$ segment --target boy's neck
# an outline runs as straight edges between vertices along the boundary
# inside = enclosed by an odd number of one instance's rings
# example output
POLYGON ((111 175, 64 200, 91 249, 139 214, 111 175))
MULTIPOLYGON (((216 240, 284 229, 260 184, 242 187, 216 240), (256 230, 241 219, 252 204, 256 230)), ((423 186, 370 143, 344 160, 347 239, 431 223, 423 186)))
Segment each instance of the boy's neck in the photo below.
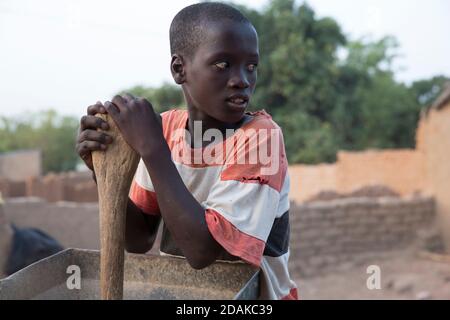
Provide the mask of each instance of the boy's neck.
POLYGON ((201 145, 205 147, 212 142, 208 141, 203 141, 202 137, 203 137, 205 132, 209 129, 216 129, 220 131, 224 139, 229 138, 225 135, 227 134, 227 129, 237 130, 254 117, 252 115, 245 113, 241 120, 236 123, 226 123, 222 122, 192 108, 188 108, 188 121, 185 128, 189 131, 191 137, 194 137, 191 141, 191 146, 197 145, 201 145), (196 136, 194 133, 194 121, 201 121, 201 135, 197 134, 196 136), (195 141, 196 138, 201 139, 201 141, 195 141))

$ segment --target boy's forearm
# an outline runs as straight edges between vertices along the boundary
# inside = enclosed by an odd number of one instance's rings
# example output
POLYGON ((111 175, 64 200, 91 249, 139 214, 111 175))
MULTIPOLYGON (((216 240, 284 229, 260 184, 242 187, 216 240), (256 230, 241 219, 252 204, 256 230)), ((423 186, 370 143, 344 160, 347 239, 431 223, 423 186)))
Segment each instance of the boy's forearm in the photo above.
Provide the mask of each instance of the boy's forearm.
POLYGON ((214 262, 222 248, 214 239, 210 233, 206 222, 204 209, 192 195, 186 187, 179 174, 172 160, 170 151, 166 143, 162 143, 157 150, 153 150, 152 154, 142 156, 144 162, 150 175, 152 181, 157 195, 158 204, 165 224, 171 233, 172 236, 192 267, 200 269, 214 262))
POLYGON ((133 253, 146 253, 151 249, 155 240, 160 220, 160 217, 154 216, 146 216, 129 198, 128 200, 126 216, 125 245, 127 251, 133 253))

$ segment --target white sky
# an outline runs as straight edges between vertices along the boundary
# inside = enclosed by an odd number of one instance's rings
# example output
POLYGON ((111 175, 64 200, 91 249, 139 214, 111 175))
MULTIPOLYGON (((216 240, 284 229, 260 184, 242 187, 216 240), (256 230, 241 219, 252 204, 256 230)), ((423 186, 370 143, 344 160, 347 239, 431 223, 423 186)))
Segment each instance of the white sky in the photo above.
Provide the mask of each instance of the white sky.
MULTIPOLYGON (((37 111, 52 108, 63 114, 81 116, 88 105, 100 100, 107 100, 118 91, 138 84, 156 86, 165 81, 172 82, 169 70, 169 50, 168 31, 171 20, 178 11, 196 1, 172 0, 163 1, 135 0, 120 1, 92 0, 71 1, 67 0, 0 0, 0 94, 2 101, 0 105, 0 116, 18 115, 26 111, 37 111)), ((355 39, 365 35, 371 35, 376 38, 389 34, 396 36, 400 42, 402 57, 397 65, 405 68, 397 74, 397 78, 407 82, 439 74, 450 75, 450 43, 449 39, 450 23, 450 0, 309 0, 319 17, 330 16, 336 19, 346 34, 355 39)), ((267 0, 240 0, 235 2, 259 9, 267 4, 267 0)))

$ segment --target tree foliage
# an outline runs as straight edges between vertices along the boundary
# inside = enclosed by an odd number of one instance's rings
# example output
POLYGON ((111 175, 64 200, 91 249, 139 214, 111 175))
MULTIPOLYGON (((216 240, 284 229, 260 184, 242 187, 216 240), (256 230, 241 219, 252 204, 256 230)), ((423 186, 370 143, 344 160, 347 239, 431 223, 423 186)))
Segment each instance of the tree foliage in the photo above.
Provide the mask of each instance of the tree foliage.
POLYGON ((160 87, 156 88, 149 87, 137 86, 121 92, 122 93, 131 93, 133 96, 145 98, 151 102, 153 107, 155 111, 160 113, 174 108, 184 107, 185 104, 182 92, 180 88, 174 85, 167 83, 163 83, 160 87))
MULTIPOLYGON (((362 39, 352 41, 345 36, 337 22, 331 18, 318 18, 309 4, 296 5, 294 0, 273 0, 261 12, 241 5, 235 5, 252 21, 259 34, 260 57, 257 86, 250 109, 266 109, 283 129, 288 156, 291 163, 335 162, 337 150, 361 150, 367 148, 401 148, 414 147, 415 130, 421 108, 428 106, 438 96, 449 77, 439 76, 414 82, 409 86, 395 79, 394 65, 399 46, 395 38, 388 36, 378 40, 362 39)), ((175 85, 165 84, 160 88, 133 88, 136 92, 143 91, 144 95, 165 111, 166 107, 181 105, 182 91, 175 85), (169 98, 175 96, 176 100, 169 98)))
POLYGON ((40 149, 42 152, 42 163, 44 172, 48 172, 52 171, 56 172, 70 170, 74 169, 78 161, 78 158, 75 152, 75 142, 78 125, 78 120, 73 117, 64 117, 58 116, 54 109, 40 113, 30 114, 16 118, 12 118, 0 117, 0 152, 22 149, 40 149))

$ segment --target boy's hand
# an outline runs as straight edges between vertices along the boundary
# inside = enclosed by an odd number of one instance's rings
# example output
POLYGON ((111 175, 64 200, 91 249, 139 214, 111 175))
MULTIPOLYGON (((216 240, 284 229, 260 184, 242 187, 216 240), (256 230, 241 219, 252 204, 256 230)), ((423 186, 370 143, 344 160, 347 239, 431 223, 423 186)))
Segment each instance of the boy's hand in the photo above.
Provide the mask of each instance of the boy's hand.
POLYGON ((105 107, 107 112, 113 119, 127 143, 142 157, 145 154, 152 154, 154 149, 159 146, 161 142, 165 142, 162 130, 160 116, 155 113, 151 103, 144 98, 136 98, 129 94, 122 95, 124 96, 116 95, 111 102, 105 102, 105 107))
POLYGON ((95 104, 88 107, 87 111, 87 115, 83 116, 80 121, 80 126, 76 146, 76 151, 83 160, 89 169, 93 171, 93 168, 91 152, 95 150, 105 150, 108 144, 112 143, 112 137, 106 133, 97 131, 97 129, 108 130, 109 126, 105 121, 95 116, 98 113, 106 113, 106 110, 100 101, 95 104))

